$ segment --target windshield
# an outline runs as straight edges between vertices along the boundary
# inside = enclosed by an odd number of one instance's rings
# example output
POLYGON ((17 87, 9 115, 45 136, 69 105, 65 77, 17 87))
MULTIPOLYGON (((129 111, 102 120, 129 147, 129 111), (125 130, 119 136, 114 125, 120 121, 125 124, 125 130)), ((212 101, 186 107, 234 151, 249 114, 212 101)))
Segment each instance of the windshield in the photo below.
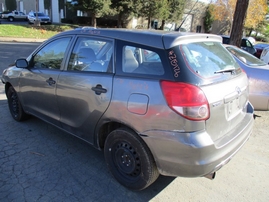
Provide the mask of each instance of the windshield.
POLYGON ((216 42, 196 42, 194 43, 184 44, 180 45, 180 49, 186 62, 188 67, 194 72, 200 76, 206 78, 216 76, 216 72, 220 72, 227 73, 231 72, 231 69, 236 70, 240 69, 240 66, 224 47, 220 43, 216 42), (230 71, 225 71, 228 70, 230 71))
POLYGON ((228 51, 241 61, 249 66, 255 67, 256 66, 263 66, 267 64, 265 63, 256 57, 250 54, 249 54, 245 51, 236 47, 235 47, 230 46, 226 47, 228 51))
MULTIPOLYGON (((47 16, 43 13, 37 13, 38 16, 47 16)), ((36 16, 36 13, 33 13, 34 16, 36 16)))

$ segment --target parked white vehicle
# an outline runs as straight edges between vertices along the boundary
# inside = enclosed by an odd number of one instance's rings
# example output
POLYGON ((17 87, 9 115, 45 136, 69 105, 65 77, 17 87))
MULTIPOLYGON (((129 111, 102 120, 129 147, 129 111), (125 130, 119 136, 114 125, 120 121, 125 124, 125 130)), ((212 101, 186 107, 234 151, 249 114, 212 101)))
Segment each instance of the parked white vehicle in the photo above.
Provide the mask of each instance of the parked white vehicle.
POLYGON ((262 52, 260 58, 261 60, 267 64, 269 64, 269 46, 267 47, 265 47, 262 52))
POLYGON ((1 18, 6 19, 11 22, 13 22, 15 20, 27 20, 27 15, 25 13, 18 11, 13 11, 9 13, 2 14, 1 18))
POLYGON ((51 24, 51 21, 49 16, 41 12, 30 12, 28 15, 28 20, 29 24, 34 24, 37 18, 38 18, 38 20, 39 20, 41 24, 51 24), (37 14, 37 17, 36 16, 37 14))

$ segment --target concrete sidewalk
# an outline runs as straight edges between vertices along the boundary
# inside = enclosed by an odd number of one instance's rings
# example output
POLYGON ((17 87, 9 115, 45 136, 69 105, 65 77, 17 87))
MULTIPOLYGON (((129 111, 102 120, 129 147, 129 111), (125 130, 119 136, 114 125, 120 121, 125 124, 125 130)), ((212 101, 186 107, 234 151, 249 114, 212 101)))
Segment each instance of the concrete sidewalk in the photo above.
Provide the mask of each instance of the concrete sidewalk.
POLYGON ((42 39, 26 38, 10 37, 0 37, 0 43, 1 41, 4 42, 43 42, 48 39, 42 39))

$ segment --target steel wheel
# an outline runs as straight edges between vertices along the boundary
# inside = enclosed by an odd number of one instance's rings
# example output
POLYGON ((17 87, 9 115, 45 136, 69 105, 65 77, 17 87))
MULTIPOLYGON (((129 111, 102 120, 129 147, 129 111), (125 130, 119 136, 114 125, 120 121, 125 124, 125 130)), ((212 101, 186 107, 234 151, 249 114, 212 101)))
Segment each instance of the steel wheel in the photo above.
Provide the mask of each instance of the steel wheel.
POLYGON ((144 189, 150 185, 158 178, 159 174, 153 157, 149 149, 142 139, 136 134, 132 131, 128 129, 124 128, 120 128, 111 132, 106 139, 104 151, 106 161, 109 169, 118 182, 130 189, 135 190, 140 190, 144 189))
POLYGON ((122 174, 126 176, 124 177, 130 177, 131 180, 133 176, 134 177, 138 177, 141 172, 140 159, 137 153, 131 145, 126 142, 122 141, 123 142, 119 141, 120 142, 116 145, 115 146, 115 152, 113 156, 112 157, 116 165, 119 169, 122 174))

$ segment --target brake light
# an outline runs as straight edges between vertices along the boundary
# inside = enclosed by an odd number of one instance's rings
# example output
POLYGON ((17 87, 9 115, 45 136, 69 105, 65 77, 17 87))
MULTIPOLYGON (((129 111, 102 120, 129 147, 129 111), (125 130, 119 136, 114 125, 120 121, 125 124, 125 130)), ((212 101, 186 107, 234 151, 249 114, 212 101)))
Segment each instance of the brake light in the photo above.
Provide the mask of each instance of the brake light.
POLYGON ((206 120, 208 119, 210 114, 208 101, 203 91, 198 87, 190 84, 178 82, 165 81, 161 81, 161 86, 164 96, 169 107, 177 113, 186 118, 190 120, 198 121, 202 120, 206 120))

